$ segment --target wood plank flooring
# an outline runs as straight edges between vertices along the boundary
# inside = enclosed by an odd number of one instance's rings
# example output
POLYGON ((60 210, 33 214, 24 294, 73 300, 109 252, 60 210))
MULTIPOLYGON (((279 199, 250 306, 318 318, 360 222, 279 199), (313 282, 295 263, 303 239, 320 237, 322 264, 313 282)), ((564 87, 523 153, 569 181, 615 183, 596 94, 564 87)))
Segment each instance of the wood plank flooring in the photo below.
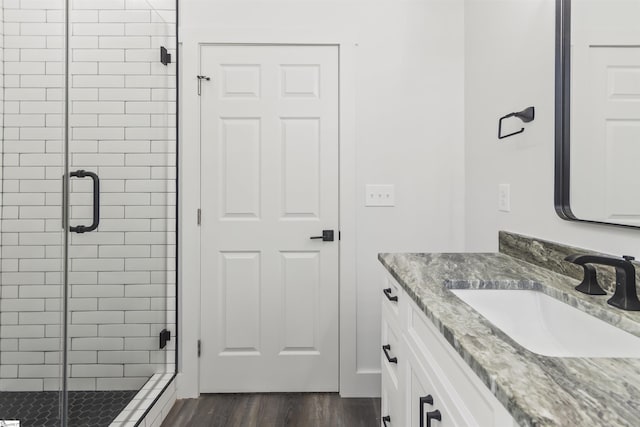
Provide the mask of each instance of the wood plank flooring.
POLYGON ((178 400, 165 420, 161 427, 373 427, 380 426, 380 399, 366 398, 342 399, 337 393, 270 393, 266 394, 206 394, 197 399, 178 400))

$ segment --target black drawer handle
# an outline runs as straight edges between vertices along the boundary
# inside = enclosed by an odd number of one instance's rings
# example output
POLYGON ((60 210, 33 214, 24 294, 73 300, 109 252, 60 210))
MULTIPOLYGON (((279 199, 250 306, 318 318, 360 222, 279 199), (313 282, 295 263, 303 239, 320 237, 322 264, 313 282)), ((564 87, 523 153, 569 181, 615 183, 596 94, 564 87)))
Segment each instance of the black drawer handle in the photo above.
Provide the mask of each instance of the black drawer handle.
POLYGON ((98 228, 100 216, 100 184, 98 176, 95 173, 82 170, 78 170, 70 173, 70 176, 80 178, 90 177, 93 182, 93 217, 92 224, 89 226, 80 225, 76 226, 70 226, 70 231, 81 234, 81 233, 90 232, 98 228))
POLYGON ((387 423, 390 423, 391 421, 391 420, 390 416, 384 416, 383 418, 382 416, 382 421, 385 427, 388 427, 387 423))
POLYGON ((420 424, 421 427, 425 426, 424 425, 424 418, 425 410, 424 405, 426 404, 433 405, 434 401, 432 395, 428 395, 426 396, 420 397, 419 402, 420 424))
POLYGON ((439 410, 435 410, 427 413, 427 427, 431 427, 431 420, 435 420, 440 421, 443 419, 439 410))
POLYGON ((392 289, 390 288, 386 288, 388 289, 384 289, 383 292, 389 301, 396 302, 398 301, 398 297, 396 296, 391 296, 392 289))
POLYGON ((397 358, 395 357, 391 357, 389 353, 390 349, 391 351, 391 346, 389 345, 383 345, 382 348, 387 360, 388 360, 389 363, 393 363, 397 364, 397 358))

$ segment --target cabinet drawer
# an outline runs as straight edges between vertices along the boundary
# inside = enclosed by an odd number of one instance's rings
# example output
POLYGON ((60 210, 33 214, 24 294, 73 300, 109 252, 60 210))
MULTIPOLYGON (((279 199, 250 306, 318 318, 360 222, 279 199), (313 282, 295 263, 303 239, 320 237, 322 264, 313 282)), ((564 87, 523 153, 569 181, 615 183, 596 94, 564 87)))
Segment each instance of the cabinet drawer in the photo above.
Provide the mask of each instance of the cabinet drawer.
MULTIPOLYGON (((382 375, 381 408, 381 418, 388 417, 386 424, 387 427, 404 427, 403 411, 401 405, 403 400, 401 395, 402 391, 390 376, 389 370, 382 368, 382 375)), ((384 426, 385 424, 382 418, 380 425, 384 426)))
POLYGON ((401 287, 389 273, 385 271, 383 278, 383 287, 381 291, 382 302, 383 308, 387 308, 391 317, 398 321, 399 317, 399 308, 400 300, 404 298, 406 295, 401 287))
POLYGON ((399 376, 399 365, 403 362, 400 354, 401 340, 401 335, 398 328, 397 323, 393 318, 389 318, 388 309, 383 306, 382 327, 382 348, 380 348, 381 356, 381 365, 383 371, 387 371, 390 378, 396 388, 398 388, 399 376))
POLYGON ((432 380, 432 376, 427 371, 413 350, 409 349, 406 354, 407 364, 405 382, 405 396, 406 396, 404 413, 407 421, 406 425, 410 427, 468 427, 475 426, 468 415, 461 414, 460 408, 438 384, 432 380))
POLYGON ((405 337, 409 349, 408 353, 415 354, 435 387, 439 390, 442 398, 454 406, 456 412, 452 414, 452 418, 466 426, 513 426, 513 419, 499 402, 458 354, 414 302, 410 300, 406 312, 408 325, 405 337))

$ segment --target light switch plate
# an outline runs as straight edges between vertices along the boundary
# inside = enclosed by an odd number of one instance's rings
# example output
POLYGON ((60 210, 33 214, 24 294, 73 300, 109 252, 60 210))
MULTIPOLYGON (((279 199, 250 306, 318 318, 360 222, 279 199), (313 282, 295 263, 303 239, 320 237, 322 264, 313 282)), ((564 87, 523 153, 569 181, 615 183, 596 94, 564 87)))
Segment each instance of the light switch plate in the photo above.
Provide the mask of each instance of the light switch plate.
POLYGON ((395 185, 371 185, 366 185, 365 206, 395 206, 395 185))
POLYGON ((510 201, 510 184, 499 184, 498 201, 498 210, 502 212, 511 212, 510 201))

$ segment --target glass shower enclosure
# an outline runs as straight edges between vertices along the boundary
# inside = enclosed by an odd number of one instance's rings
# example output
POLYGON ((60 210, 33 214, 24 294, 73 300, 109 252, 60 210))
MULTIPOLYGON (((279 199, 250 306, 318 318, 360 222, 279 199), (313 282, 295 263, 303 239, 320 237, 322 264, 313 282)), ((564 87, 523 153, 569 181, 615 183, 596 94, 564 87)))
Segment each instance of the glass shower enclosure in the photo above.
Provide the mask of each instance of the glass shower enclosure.
POLYGON ((175 374, 176 322, 176 31, 177 2, 173 0, 0 0, 0 343, 0 426, 114 426, 155 425, 149 418, 150 408, 175 374))

